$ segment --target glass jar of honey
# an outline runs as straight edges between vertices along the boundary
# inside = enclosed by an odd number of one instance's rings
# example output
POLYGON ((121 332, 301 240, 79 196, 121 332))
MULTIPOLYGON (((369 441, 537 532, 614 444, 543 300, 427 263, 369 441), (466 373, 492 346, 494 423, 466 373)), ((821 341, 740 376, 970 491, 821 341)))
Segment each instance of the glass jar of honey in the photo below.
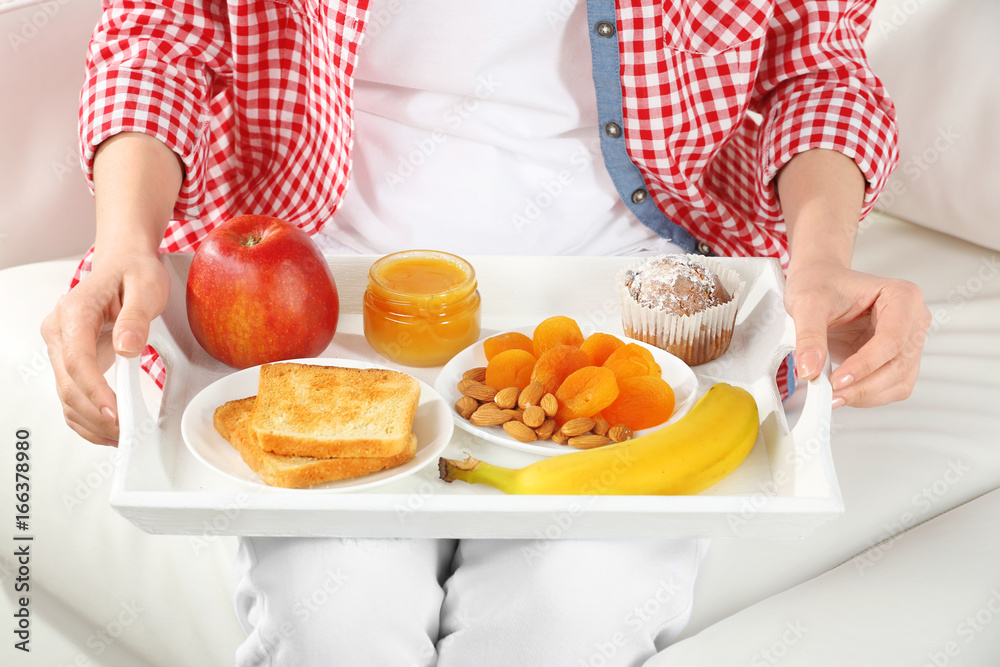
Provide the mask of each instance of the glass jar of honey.
POLYGON ((369 282, 364 298, 364 330, 367 341, 380 354, 390 360, 404 365, 426 367, 443 365, 459 352, 478 340, 480 333, 480 300, 475 272, 471 264, 460 257, 445 252, 428 250, 409 250, 388 255, 377 260, 369 270, 369 282))

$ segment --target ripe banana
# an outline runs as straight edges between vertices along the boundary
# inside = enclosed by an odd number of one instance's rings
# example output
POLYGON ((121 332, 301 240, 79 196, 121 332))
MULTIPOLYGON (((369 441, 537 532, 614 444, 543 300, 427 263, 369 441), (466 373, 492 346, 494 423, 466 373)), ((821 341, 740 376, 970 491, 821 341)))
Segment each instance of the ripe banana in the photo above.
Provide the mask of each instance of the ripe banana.
POLYGON ((439 471, 442 479, 449 482, 455 479, 492 486, 509 494, 665 495, 695 494, 714 485, 738 467, 753 448, 758 432, 759 420, 756 402, 746 390, 723 383, 717 383, 706 392, 683 418, 652 433, 612 445, 546 458, 519 469, 502 468, 468 456, 464 461, 440 458, 439 471))

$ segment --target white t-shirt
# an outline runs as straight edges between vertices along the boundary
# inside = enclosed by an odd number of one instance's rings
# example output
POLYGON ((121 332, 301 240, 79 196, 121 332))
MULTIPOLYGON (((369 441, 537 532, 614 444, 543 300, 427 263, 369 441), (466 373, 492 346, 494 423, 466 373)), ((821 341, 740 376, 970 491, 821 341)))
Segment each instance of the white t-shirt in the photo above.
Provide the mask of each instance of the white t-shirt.
POLYGON ((500 3, 463 0, 377 1, 372 4, 367 33, 361 46, 355 84, 355 126, 352 179, 339 213, 316 239, 327 252, 359 252, 381 254, 408 248, 430 248, 462 254, 633 254, 679 250, 641 224, 622 203, 603 165, 584 0, 510 0, 500 3))

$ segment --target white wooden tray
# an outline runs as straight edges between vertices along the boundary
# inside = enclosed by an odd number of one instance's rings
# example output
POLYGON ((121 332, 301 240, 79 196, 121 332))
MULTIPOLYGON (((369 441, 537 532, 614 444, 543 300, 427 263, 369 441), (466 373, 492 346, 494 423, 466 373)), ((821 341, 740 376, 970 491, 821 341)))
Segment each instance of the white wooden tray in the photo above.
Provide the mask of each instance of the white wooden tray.
MULTIPOLYGON (((735 258, 723 259, 748 281, 730 350, 717 360, 698 367, 699 393, 720 379, 747 388, 757 400, 762 420, 761 435, 746 462, 728 478, 698 496, 509 496, 486 486, 441 482, 433 464, 408 477, 366 490, 337 493, 289 493, 243 484, 210 469, 189 453, 180 436, 181 414, 191 398, 205 386, 233 370, 208 357, 192 337, 185 315, 184 296, 190 254, 163 255, 171 277, 171 297, 165 313, 153 323, 149 341, 159 350, 168 370, 163 393, 143 389, 143 372, 135 360, 118 359, 116 373, 122 436, 110 503, 119 513, 147 532, 173 534, 446 537, 501 537, 542 539, 610 537, 801 537, 844 511, 829 447, 831 390, 827 372, 810 384, 797 421, 790 431, 773 379, 777 367, 794 345, 794 330, 782 304, 783 277, 775 260, 735 258)), ((483 300, 483 336, 536 323, 549 315, 562 314, 576 318, 586 333, 597 330, 622 333, 613 276, 631 257, 480 257, 467 257, 476 268, 483 300)), ((335 339, 323 356, 367 360, 394 366, 374 353, 363 337, 361 304, 372 256, 329 256, 341 298, 341 319, 335 339)), ((461 459, 465 452, 500 465, 522 466, 537 457, 476 438, 457 428, 443 455, 461 459)), ((395 366, 433 386, 439 368, 419 369, 395 366)))

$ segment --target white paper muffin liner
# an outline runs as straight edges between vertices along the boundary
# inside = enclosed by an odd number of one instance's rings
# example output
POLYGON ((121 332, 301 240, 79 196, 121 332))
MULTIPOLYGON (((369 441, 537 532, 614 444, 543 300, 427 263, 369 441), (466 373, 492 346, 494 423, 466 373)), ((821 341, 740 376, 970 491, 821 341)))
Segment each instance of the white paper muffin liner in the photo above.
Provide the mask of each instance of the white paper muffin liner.
POLYGON ((746 283, 737 272, 725 266, 715 258, 687 254, 716 273, 725 289, 732 297, 727 303, 711 307, 692 315, 675 315, 658 308, 640 305, 629 293, 626 283, 627 273, 653 258, 644 258, 620 271, 615 279, 622 303, 622 323, 626 336, 656 346, 676 356, 689 365, 703 364, 720 356, 728 349, 735 326, 736 316, 746 283))

